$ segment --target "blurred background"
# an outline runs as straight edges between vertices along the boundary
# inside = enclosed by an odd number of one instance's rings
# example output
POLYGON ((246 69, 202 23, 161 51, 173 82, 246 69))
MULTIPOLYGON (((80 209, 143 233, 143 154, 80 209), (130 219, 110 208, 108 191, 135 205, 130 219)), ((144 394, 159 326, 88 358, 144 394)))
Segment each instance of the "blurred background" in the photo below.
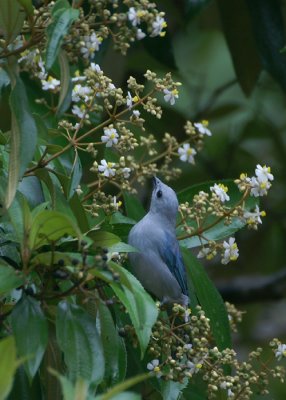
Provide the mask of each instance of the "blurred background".
MULTIPOLYGON (((197 155, 195 167, 178 162, 178 166, 185 169, 180 179, 170 184, 178 191, 189 185, 215 179, 236 178, 244 171, 253 176, 256 164, 270 165, 275 179, 269 195, 261 200, 261 209, 265 210, 267 215, 258 231, 242 230, 236 236, 241 255, 236 263, 224 266, 217 261, 205 265, 211 277, 216 282, 224 297, 246 311, 235 340, 235 347, 242 359, 253 348, 266 345, 271 338, 278 337, 282 342, 286 342, 286 180, 286 62, 284 22, 285 2, 273 0, 219 0, 215 1, 199 0, 162 0, 156 2, 159 9, 165 11, 168 25, 168 32, 165 38, 146 39, 132 46, 126 58, 108 49, 101 61, 103 70, 118 84, 123 85, 130 74, 142 81, 142 75, 147 68, 161 74, 171 71, 176 80, 182 82, 179 99, 173 107, 161 102, 165 110, 161 121, 150 118, 147 125, 149 132, 159 137, 165 132, 170 132, 179 138, 184 136, 183 126, 187 118, 194 122, 206 118, 214 136, 205 140, 205 149, 197 155)), ((269 399, 286 399, 286 389, 285 385, 275 385, 269 399)), ((148 206, 148 187, 141 191, 142 201, 148 206)))

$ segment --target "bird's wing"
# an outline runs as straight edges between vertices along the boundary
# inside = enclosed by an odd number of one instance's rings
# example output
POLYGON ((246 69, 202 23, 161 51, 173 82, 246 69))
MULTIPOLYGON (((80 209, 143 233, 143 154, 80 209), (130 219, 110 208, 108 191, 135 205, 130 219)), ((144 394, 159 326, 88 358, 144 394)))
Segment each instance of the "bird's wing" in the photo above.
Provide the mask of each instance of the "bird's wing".
POLYGON ((188 290, 186 272, 184 264, 178 243, 177 238, 169 234, 165 234, 165 239, 164 246, 162 246, 162 251, 160 255, 179 284, 184 295, 188 296, 188 290))

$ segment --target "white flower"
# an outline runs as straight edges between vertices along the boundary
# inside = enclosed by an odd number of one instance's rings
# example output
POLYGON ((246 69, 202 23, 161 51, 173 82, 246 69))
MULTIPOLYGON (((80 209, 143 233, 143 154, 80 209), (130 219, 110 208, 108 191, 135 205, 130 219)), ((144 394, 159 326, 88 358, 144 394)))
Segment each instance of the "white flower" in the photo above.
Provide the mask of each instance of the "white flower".
POLYGON ((257 179, 260 183, 270 181, 268 180, 272 181, 274 178, 272 173, 271 175, 271 169, 265 165, 262 168, 262 166, 258 164, 256 167, 255 172, 257 179))
POLYGON ((127 15, 129 20, 134 27, 140 24, 140 19, 143 15, 145 13, 141 10, 137 10, 133 7, 130 7, 127 15))
POLYGON ((85 36, 83 45, 80 50, 83 55, 84 58, 93 58, 95 54, 95 52, 99 50, 99 47, 102 41, 102 38, 98 37, 97 36, 95 32, 94 32, 89 36, 85 36))
POLYGON ((131 169, 127 167, 125 167, 122 169, 123 175, 123 176, 126 180, 127 179, 130 177, 131 169))
POLYGON ((88 96, 91 92, 91 88, 87 86, 81 86, 80 84, 76 84, 72 91, 72 101, 77 102, 81 101, 79 100, 84 100, 86 103, 89 99, 89 96, 88 96))
POLYGON ((250 178, 251 192, 250 194, 255 197, 257 197, 267 195, 268 191, 268 190, 271 186, 271 184, 269 181, 259 182, 259 180, 255 177, 250 178))
POLYGON ((188 350, 192 349, 193 345, 190 343, 186 344, 182 347, 187 350, 188 350))
POLYGON ((219 199, 222 203, 230 200, 230 197, 227 195, 228 187, 222 184, 214 184, 214 186, 210 187, 210 189, 219 199))
POLYGON ((113 167, 115 166, 115 163, 109 162, 108 162, 104 159, 102 160, 101 161, 101 165, 98 166, 98 171, 102 173, 105 177, 110 177, 115 176, 116 171, 113 167))
POLYGON ((103 72, 102 71, 99 65, 92 62, 90 65, 90 69, 94 72, 101 73, 99 72, 103 72))
POLYGON ((86 80, 86 77, 85 76, 81 76, 79 70, 78 70, 75 72, 75 76, 71 79, 73 83, 74 82, 80 82, 86 80))
POLYGON ((44 63, 41 57, 39 57, 38 66, 40 70, 37 74, 37 77, 41 80, 45 80, 47 76, 47 73, 45 69, 44 63))
POLYGON ((153 20, 152 27, 153 29, 151 34, 149 35, 152 37, 159 36, 157 35, 164 36, 166 32, 162 32, 163 29, 167 27, 167 24, 164 18, 158 15, 155 20, 154 22, 153 20))
POLYGON ((109 83, 108 86, 109 90, 113 90, 117 88, 116 87, 113 83, 109 83))
POLYGON ((72 113, 77 116, 81 119, 84 117, 86 119, 90 118, 89 117, 89 115, 84 113, 86 113, 86 107, 83 103, 80 107, 76 105, 74 105, 72 109, 72 113))
POLYGON ((152 371, 156 373, 156 375, 158 378, 162 376, 162 374, 160 370, 159 364, 159 360, 157 359, 155 359, 153 360, 147 364, 147 369, 150 371, 152 371))
POLYGON ((133 114, 135 118, 139 118, 140 116, 140 111, 138 110, 133 110, 133 114))
POLYGON ((104 128, 104 134, 105 135, 101 136, 101 141, 104 143, 106 143, 106 147, 112 147, 115 143, 115 146, 118 142, 118 138, 119 136, 116 129, 114 128, 104 128))
POLYGON ((231 385, 231 384, 225 381, 221 383, 220 386, 221 389, 227 390, 227 396, 229 397, 233 397, 234 395, 234 394, 229 386, 231 385))
POLYGON ((186 162, 193 164, 195 163, 194 157, 196 154, 197 153, 195 149, 191 148, 189 143, 184 143, 183 146, 178 149, 178 153, 180 157, 179 157, 181 161, 186 162))
POLYGON ((227 264, 231 261, 236 261, 239 255, 239 251, 236 243, 235 242, 235 238, 231 237, 230 237, 228 242, 226 241, 223 242, 223 244, 224 252, 222 260, 221 259, 222 264, 227 264))
POLYGON ((199 252, 197 255, 197 258, 201 258, 208 257, 208 256, 211 251, 211 249, 206 247, 203 247, 199 252))
POLYGON ((281 357, 286 357, 286 344, 279 344, 277 349, 275 353, 275 356, 278 360, 279 361, 283 358, 281 357))
POLYGON ((60 81, 50 76, 49 76, 47 80, 43 80, 41 81, 42 85, 42 89, 46 91, 47 90, 54 90, 60 86, 60 81))
POLYGON ((167 89, 164 89, 164 95, 165 93, 164 99, 168 104, 168 102, 172 105, 176 104, 175 103, 175 99, 179 98, 178 97, 178 90, 176 89, 174 89, 171 91, 167 89))
POLYGON ((136 34, 136 36, 137 40, 141 40, 145 38, 146 36, 146 35, 141 29, 137 29, 136 34))
POLYGON ((131 108, 133 103, 133 99, 129 91, 127 93, 126 104, 129 109, 131 108))
POLYGON ((198 373, 202 367, 203 360, 198 361, 196 360, 193 361, 195 362, 187 361, 187 368, 188 368, 191 375, 195 374, 193 373, 198 373))
POLYGON ((246 220, 247 224, 251 225, 254 224, 262 224, 261 216, 262 217, 266 216, 266 215, 265 211, 260 211, 259 207, 257 204, 253 212, 245 211, 243 216, 246 220))
POLYGON ((205 121, 202 123, 194 123, 194 127, 198 130, 200 134, 209 136, 213 136, 212 135, 211 131, 207 128, 207 122, 205 121))

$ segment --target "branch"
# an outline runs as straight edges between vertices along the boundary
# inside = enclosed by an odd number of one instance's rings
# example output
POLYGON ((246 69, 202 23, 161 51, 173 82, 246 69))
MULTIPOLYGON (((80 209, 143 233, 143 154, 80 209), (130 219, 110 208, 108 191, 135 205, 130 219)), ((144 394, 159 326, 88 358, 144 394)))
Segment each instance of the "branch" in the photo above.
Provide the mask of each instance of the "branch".
POLYGON ((225 301, 238 304, 247 303, 268 301, 271 300, 277 300, 286 298, 286 268, 283 269, 268 276, 242 276, 234 279, 230 282, 224 283, 218 283, 216 286, 225 301))

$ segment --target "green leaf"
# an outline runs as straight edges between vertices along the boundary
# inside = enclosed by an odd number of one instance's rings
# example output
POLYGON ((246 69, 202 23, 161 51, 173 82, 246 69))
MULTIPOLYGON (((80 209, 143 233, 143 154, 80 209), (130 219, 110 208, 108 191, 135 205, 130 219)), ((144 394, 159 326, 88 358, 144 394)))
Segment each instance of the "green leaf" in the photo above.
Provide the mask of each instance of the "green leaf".
POLYGON ((64 354, 64 359, 69 371, 70 378, 74 381, 80 378, 85 379, 98 385, 104 377, 104 358, 102 345, 96 325, 96 320, 92 317, 82 308, 76 305, 70 304, 65 301, 63 301, 58 304, 56 323, 57 340, 60 347, 64 354))
POLYGON ((28 15, 32 15, 34 10, 33 7, 32 0, 17 0, 25 10, 26 11, 28 15))
POLYGON ((131 393, 129 392, 123 392, 127 389, 145 380, 150 379, 152 375, 148 373, 145 374, 141 374, 134 377, 128 379, 116 385, 112 388, 108 390, 105 394, 97 396, 96 396, 95 400, 121 400, 126 399, 131 400, 138 400, 141 399, 137 397, 136 398, 137 394, 133 393, 132 394, 134 397, 130 397, 130 394, 125 397, 124 397, 126 393, 131 393))
POLYGON ((173 381, 169 380, 170 381, 164 381, 160 382, 161 384, 161 393, 164 400, 176 400, 180 398, 181 396, 182 390, 186 387, 188 383, 188 379, 185 379, 183 383, 173 381))
POLYGON ((144 217, 146 213, 142 205, 136 196, 130 194, 126 192, 123 193, 124 200, 124 204, 127 216, 127 217, 132 219, 136 221, 138 221, 144 217))
POLYGON ((82 232, 88 232, 90 228, 86 212, 81 202, 77 193, 73 193, 75 194, 69 200, 70 207, 73 213, 76 218, 78 225, 82 232))
POLYGON ((124 380, 126 372, 126 351, 122 351, 122 340, 119 335, 114 324, 112 316, 107 306, 102 303, 98 302, 98 315, 99 329, 103 347, 104 352, 105 366, 105 380, 107 385, 111 386, 123 380, 124 380))
POLYGON ((110 223, 111 225, 116 224, 127 224, 132 225, 136 224, 136 221, 133 219, 127 217, 119 212, 115 212, 111 217, 110 219, 110 223))
POLYGON ((126 308, 129 314, 137 335, 141 349, 141 357, 143 358, 144 354, 149 342, 152 328, 157 319, 158 314, 158 310, 156 305, 149 294, 144 289, 141 284, 129 271, 113 262, 108 263, 112 269, 120 275, 120 281, 122 286, 118 283, 111 283, 110 285, 120 300, 126 308), (128 282, 124 283, 123 279, 128 282))
POLYGON ((1 295, 5 294, 18 287, 22 285, 24 281, 24 277, 17 271, 13 268, 7 264, 2 260, 0 260, 0 295, 1 295))
MULTIPOLYGON (((260 59, 253 34, 253 28, 249 14, 247 3, 240 0, 233 0, 230 2, 227 0, 218 0, 218 4, 223 28, 226 39, 230 52, 238 81, 242 89, 246 95, 250 95, 256 83, 262 68, 260 59)), ((257 23, 257 19, 254 24, 255 26, 257 23)))
MULTIPOLYGON (((232 222, 228 225, 225 225, 223 220, 208 229, 204 231, 204 239, 195 236, 180 241, 180 245, 189 248, 195 247, 207 242, 205 239, 217 241, 229 237, 245 226, 245 222, 239 218, 232 218, 232 222)), ((212 181, 201 184, 191 186, 178 193, 178 198, 180 202, 191 202, 194 196, 201 191, 210 192, 209 188, 215 183, 222 183, 228 187, 228 193, 231 200, 225 203, 230 209, 236 205, 242 198, 242 194, 232 180, 223 180, 221 181, 212 181)), ((256 204, 258 204, 259 200, 253 197, 248 197, 245 202, 245 209, 250 210, 254 209, 256 204)), ((210 216, 204 221, 204 227, 208 227, 216 221, 218 220, 218 217, 210 216)), ((189 223, 190 226, 196 229, 197 225, 195 220, 189 223)), ((179 228, 178 231, 178 235, 185 233, 179 228)))
POLYGON ((79 14, 79 10, 74 9, 70 7, 68 2, 62 3, 66 5, 60 9, 56 2, 52 13, 53 17, 52 22, 47 28, 48 43, 46 53, 46 69, 49 70, 53 65, 58 55, 63 38, 67 34, 70 27, 73 22, 78 18, 79 14))
POLYGON ((14 337, 10 336, 0 341, 0 355, 1 353, 0 362, 0 400, 5 400, 9 393, 12 387, 13 382, 13 378, 18 365, 16 358, 16 349, 14 337))
POLYGON ((68 199, 70 199, 75 193, 75 191, 80 183, 82 176, 82 168, 80 159, 78 155, 77 154, 73 164, 70 176, 69 186, 68 193, 68 199))
POLYGON ((228 316, 223 299, 210 279, 198 259, 188 250, 188 249, 182 248, 181 249, 188 276, 192 282, 199 302, 205 312, 206 316, 210 319, 210 324, 212 333, 216 342, 217 346, 220 351, 226 348, 231 348, 231 336, 228 316))
POLYGON ((72 219, 62 213, 56 211, 48 210, 43 210, 36 215, 33 221, 32 226, 30 233, 29 240, 29 244, 31 249, 35 249, 44 245, 60 239, 65 235, 69 235, 73 237, 81 238, 81 233, 79 229, 72 219))
POLYGON ((70 76, 70 70, 69 65, 68 58, 64 50, 60 50, 59 54, 60 76, 61 86, 59 98, 56 115, 59 117, 69 108, 72 98, 71 96, 72 92, 72 82, 70 76))
POLYGON ((40 181, 36 176, 28 176, 24 178, 23 178, 18 187, 18 191, 22 193, 25 197, 32 208, 36 207, 38 204, 42 204, 44 201, 44 197, 43 192, 40 181))
POLYGON ((37 141, 37 130, 35 122, 29 108, 29 104, 25 87, 22 81, 18 76, 13 81, 13 86, 10 97, 10 106, 12 115, 11 120, 11 146, 9 162, 8 185, 5 203, 8 209, 15 195, 19 179, 22 177, 27 167, 33 158, 37 141))
POLYGON ((17 0, 0 0, 0 30, 2 30, 7 43, 11 43, 16 37, 20 32, 24 22, 25 17, 25 13, 20 5, 17 0))
POLYGON ((32 380, 38 369, 42 360, 48 341, 48 324, 42 310, 39 302, 30 296, 23 295, 22 299, 17 303, 12 312, 11 317, 11 323, 16 342, 17 352, 22 357, 26 357, 27 359, 24 364, 25 370, 30 380, 32 380))
POLYGON ((115 244, 110 247, 109 248, 109 252, 127 253, 134 252, 138 252, 138 250, 134 247, 130 245, 123 242, 120 242, 115 244))
POLYGON ((112 233, 103 231, 91 231, 88 233, 88 237, 90 237, 94 242, 95 247, 108 248, 120 242, 120 238, 112 233))

